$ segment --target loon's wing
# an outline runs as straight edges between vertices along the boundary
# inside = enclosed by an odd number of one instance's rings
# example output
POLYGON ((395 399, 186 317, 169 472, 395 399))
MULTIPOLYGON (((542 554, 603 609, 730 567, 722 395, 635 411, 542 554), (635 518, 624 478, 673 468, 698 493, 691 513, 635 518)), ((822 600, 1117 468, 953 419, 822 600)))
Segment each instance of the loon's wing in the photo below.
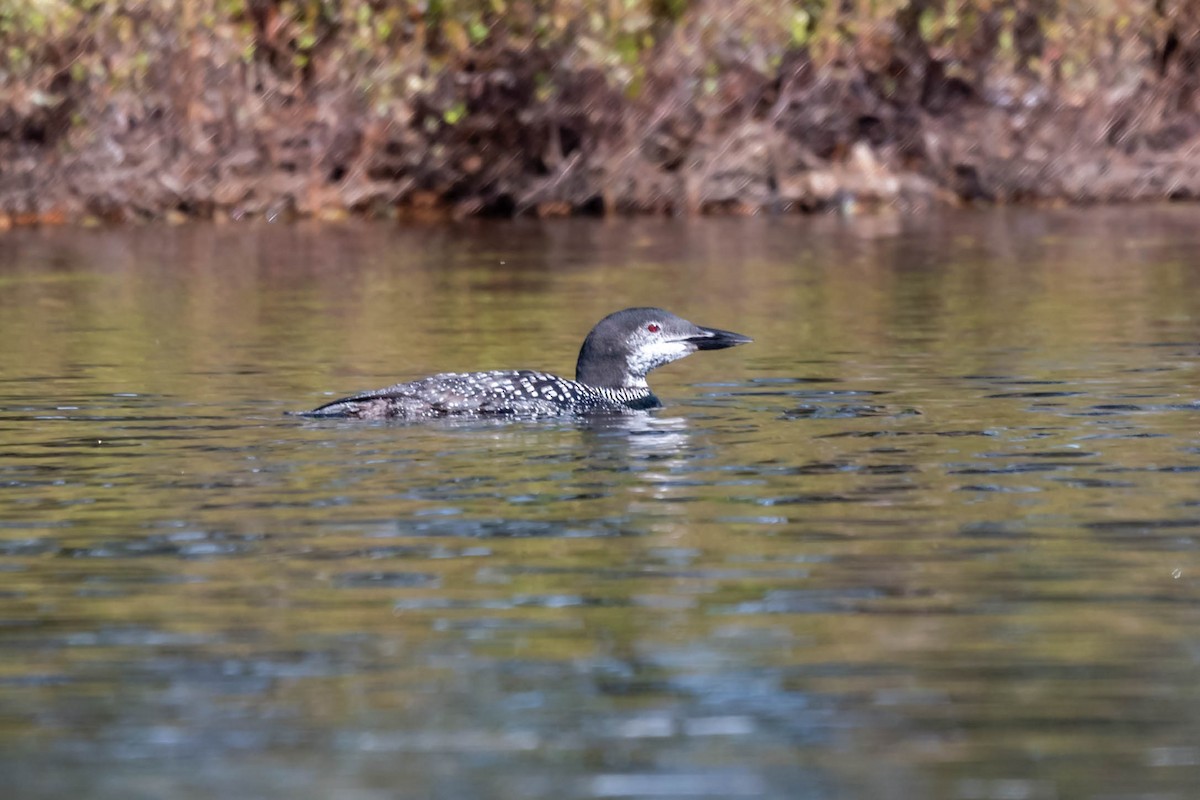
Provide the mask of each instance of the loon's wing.
POLYGON ((566 382, 550 374, 529 370, 506 370, 474 373, 442 373, 414 381, 357 394, 327 403, 311 411, 300 412, 300 416, 328 418, 339 417, 372 419, 393 418, 412 418, 462 414, 484 414, 545 413, 553 408, 551 401, 568 399, 553 387, 567 386, 566 382))

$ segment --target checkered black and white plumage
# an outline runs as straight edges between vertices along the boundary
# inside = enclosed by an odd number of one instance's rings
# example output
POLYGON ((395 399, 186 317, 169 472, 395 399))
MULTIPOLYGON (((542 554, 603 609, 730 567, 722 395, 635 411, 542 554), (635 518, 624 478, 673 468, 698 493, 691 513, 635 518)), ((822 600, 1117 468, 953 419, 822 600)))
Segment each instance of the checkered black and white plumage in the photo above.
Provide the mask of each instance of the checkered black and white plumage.
POLYGON ((575 381, 543 372, 519 370, 440 374, 340 399, 300 415, 311 417, 342 417, 368 419, 501 415, 536 417, 604 413, 627 413, 661 406, 645 381, 649 371, 699 350, 720 349, 751 341, 748 337, 727 331, 700 327, 659 308, 631 308, 611 314, 599 322, 586 337, 577 360, 575 381))
POLYGON ((625 413, 636 410, 658 407, 660 403, 647 387, 604 388, 591 386, 547 373, 529 370, 502 370, 470 373, 443 373, 342 399, 325 405, 304 414, 313 417, 338 417, 368 419, 404 418, 414 419, 456 415, 511 415, 525 417, 553 416, 600 412, 625 413))

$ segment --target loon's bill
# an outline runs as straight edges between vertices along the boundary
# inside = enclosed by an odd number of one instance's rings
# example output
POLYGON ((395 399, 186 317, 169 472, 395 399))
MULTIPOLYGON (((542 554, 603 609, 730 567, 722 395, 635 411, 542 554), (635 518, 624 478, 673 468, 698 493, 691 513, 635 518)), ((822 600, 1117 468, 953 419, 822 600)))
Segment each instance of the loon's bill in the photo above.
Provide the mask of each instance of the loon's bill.
POLYGON ((528 417, 573 415, 591 413, 624 413, 660 407, 661 403, 648 386, 645 376, 655 368, 700 350, 717 350, 751 342, 751 337, 725 330, 699 326, 659 308, 630 308, 610 314, 598 323, 587 336, 579 353, 574 381, 534 370, 507 370, 467 373, 443 373, 330 402, 299 416, 323 418, 416 419, 450 416, 486 416, 505 415, 528 417))
POLYGON ((703 335, 693 337, 688 340, 696 345, 697 350, 709 350, 722 349, 741 344, 751 343, 753 340, 748 336, 725 330, 697 326, 703 335))

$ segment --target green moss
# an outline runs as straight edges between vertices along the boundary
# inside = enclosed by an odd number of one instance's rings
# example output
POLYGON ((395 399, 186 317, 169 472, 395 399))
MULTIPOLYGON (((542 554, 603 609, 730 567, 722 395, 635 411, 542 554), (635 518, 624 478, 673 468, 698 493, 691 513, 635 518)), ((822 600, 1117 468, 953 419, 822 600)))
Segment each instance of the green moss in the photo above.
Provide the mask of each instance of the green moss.
POLYGON ((467 113, 466 104, 459 102, 444 111, 442 116, 444 121, 449 125, 455 125, 459 123, 467 113))

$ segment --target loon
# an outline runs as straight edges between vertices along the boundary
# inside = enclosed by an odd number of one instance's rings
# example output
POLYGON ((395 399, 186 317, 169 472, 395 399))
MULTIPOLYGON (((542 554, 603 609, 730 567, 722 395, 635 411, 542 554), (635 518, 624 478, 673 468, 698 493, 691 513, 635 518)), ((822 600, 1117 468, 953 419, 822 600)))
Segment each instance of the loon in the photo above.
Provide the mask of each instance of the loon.
POLYGON ((621 413, 661 407, 661 403, 645 381, 649 371, 699 350, 717 350, 753 341, 750 337, 724 330, 699 326, 659 308, 641 307, 614 312, 600 321, 586 337, 577 360, 575 381, 533 370, 505 370, 465 373, 444 373, 343 398, 297 415, 316 418, 417 419, 450 416, 518 415, 528 417, 583 414, 595 412, 621 413))

